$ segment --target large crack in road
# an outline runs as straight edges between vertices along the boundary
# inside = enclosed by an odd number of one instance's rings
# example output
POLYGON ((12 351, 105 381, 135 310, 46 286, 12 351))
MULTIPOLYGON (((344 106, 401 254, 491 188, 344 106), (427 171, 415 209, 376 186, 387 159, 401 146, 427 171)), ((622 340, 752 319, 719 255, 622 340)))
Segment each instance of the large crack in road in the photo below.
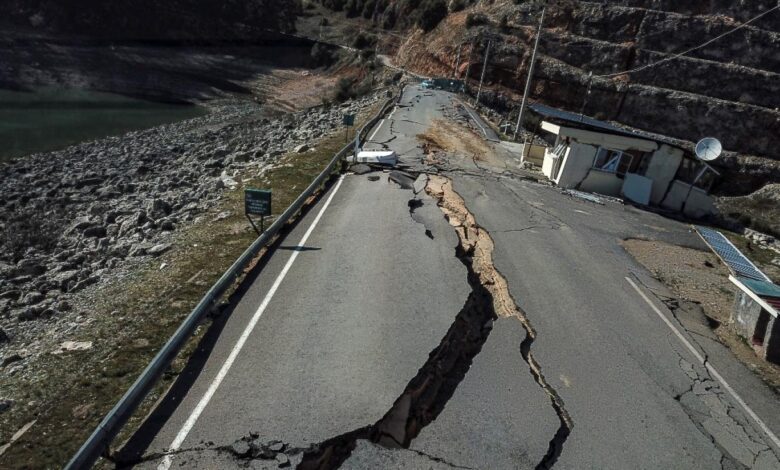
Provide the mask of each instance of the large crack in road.
MULTIPOLYGON (((439 344, 429 355, 427 360, 384 416, 374 424, 330 439, 310 448, 297 468, 304 470, 339 468, 346 460, 360 439, 367 440, 390 449, 407 449, 423 429, 437 418, 462 381, 488 338, 494 322, 498 317, 496 310, 497 303, 489 288, 482 281, 482 276, 473 266, 473 246, 461 243, 455 253, 468 269, 468 281, 472 290, 463 306, 439 344)), ((410 214, 415 208, 411 204, 410 214)))
POLYGON ((487 340, 497 317, 513 317, 519 320, 526 331, 526 337, 520 344, 521 356, 527 364, 535 381, 549 398, 560 424, 555 434, 550 440, 547 452, 536 466, 537 469, 550 469, 555 464, 573 427, 573 422, 559 394, 545 379, 540 365, 530 350, 537 334, 524 312, 519 308, 509 292, 507 281, 494 266, 492 256, 494 243, 488 232, 478 225, 462 199, 453 189, 451 180, 441 176, 431 176, 425 188, 426 192, 435 199, 446 219, 457 232, 459 241, 455 254, 466 267, 472 292, 438 347, 431 352, 428 359, 389 410, 377 423, 330 439, 310 448, 297 468, 303 470, 337 469, 347 460, 359 440, 367 440, 387 448, 407 449, 426 426, 435 420, 453 395, 487 340))
POLYGON ((480 275, 480 284, 485 286, 492 294, 498 316, 518 318, 526 331, 526 337, 521 344, 521 355, 527 364, 536 382, 549 398, 560 423, 559 427, 549 444, 548 451, 536 467, 538 469, 550 469, 561 455, 564 445, 573 427, 573 422, 560 395, 546 380, 541 367, 531 351, 531 347, 537 336, 536 332, 526 314, 518 306, 510 294, 506 279, 496 268, 493 262, 494 243, 488 232, 476 223, 475 218, 467 208, 461 196, 454 191, 451 180, 441 176, 431 176, 425 191, 438 200, 438 204, 450 224, 454 226, 461 241, 461 250, 471 256, 472 269, 480 275))
MULTIPOLYGON (((437 203, 445 218, 457 233, 459 242, 456 248, 456 257, 467 267, 467 279, 472 291, 443 338, 385 415, 374 424, 356 429, 304 448, 285 445, 270 452, 267 445, 255 445, 256 436, 248 436, 229 446, 220 446, 216 450, 230 454, 237 460, 269 459, 286 453, 288 465, 298 461, 297 468, 301 470, 326 470, 339 468, 349 458, 359 441, 364 440, 389 449, 408 449, 423 429, 437 418, 454 394, 490 335, 495 321, 500 317, 514 317, 520 321, 526 332, 526 336, 519 346, 523 360, 527 363, 535 381, 549 398, 561 424, 550 441, 548 450, 536 466, 537 469, 549 469, 555 464, 572 429, 573 423, 559 394, 545 379, 541 367, 530 349, 538 334, 510 294, 506 280, 493 265, 494 242, 487 231, 477 224, 475 218, 468 210, 463 199, 453 190, 451 180, 441 176, 430 176, 424 189, 437 203)), ((440 457, 431 458, 454 468, 463 468, 440 457)), ((409 208, 411 216, 419 205, 411 203, 409 208)))
POLYGON ((519 308, 509 292, 506 280, 494 266, 492 258, 494 243, 488 232, 478 225, 462 199, 453 189, 451 180, 440 176, 431 176, 424 190, 435 200, 449 223, 456 230, 459 240, 455 255, 466 265, 472 292, 438 347, 431 352, 428 359, 385 415, 375 424, 331 439, 313 447, 304 456, 298 468, 305 470, 338 468, 350 455, 358 440, 364 439, 388 448, 408 448, 424 427, 436 419, 455 392, 488 338, 494 322, 498 317, 513 317, 519 320, 526 331, 526 337, 520 344, 521 356, 527 364, 535 381, 549 398, 560 424, 555 434, 551 439, 546 453, 537 465, 536 469, 550 469, 555 464, 573 427, 573 422, 559 394, 545 379, 540 365, 530 350, 537 334, 524 312, 519 308))

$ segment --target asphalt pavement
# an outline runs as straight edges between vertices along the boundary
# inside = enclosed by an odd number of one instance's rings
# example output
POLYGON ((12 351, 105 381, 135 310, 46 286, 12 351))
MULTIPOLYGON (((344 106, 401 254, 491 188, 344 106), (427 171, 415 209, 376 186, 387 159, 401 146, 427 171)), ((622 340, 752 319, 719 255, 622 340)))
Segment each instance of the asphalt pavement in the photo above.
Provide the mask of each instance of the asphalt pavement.
POLYGON ((530 348, 549 387, 559 397, 572 425, 564 426, 548 392, 535 379, 520 349, 528 334, 516 318, 492 318, 462 256, 457 256, 458 237, 430 196, 400 187, 383 172, 345 176, 303 217, 259 273, 219 331, 203 365, 190 373, 188 386, 175 388, 135 441, 144 442, 140 468, 275 468, 292 464, 304 468, 564 468, 575 469, 678 468, 780 468, 772 437, 780 433, 778 398, 716 342, 694 337, 656 297, 668 293, 620 247, 621 239, 639 237, 701 247, 699 239, 684 224, 616 202, 597 204, 568 196, 555 188, 533 182, 509 164, 487 168, 455 155, 439 168, 426 163, 418 137, 437 120, 462 116, 463 105, 450 93, 408 87, 398 105, 372 132, 364 148, 396 150, 408 172, 439 173, 449 177, 476 220, 494 239, 494 265, 506 279, 511 295, 538 333, 530 348), (392 439, 405 424, 406 439, 392 439))

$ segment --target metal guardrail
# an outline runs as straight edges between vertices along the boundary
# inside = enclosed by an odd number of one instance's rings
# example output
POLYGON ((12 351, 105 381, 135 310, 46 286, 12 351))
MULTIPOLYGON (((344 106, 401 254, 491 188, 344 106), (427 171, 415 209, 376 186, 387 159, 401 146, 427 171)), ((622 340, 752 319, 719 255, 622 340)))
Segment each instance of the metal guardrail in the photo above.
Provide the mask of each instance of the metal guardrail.
POLYGON ((79 470, 91 468, 100 456, 108 449, 110 444, 146 397, 160 377, 177 355, 206 315, 238 278, 263 247, 267 246, 282 229, 286 225, 295 218, 308 199, 321 189, 325 183, 339 167, 344 158, 365 139, 367 133, 396 102, 396 98, 389 98, 382 108, 356 135, 355 140, 337 152, 327 166, 298 197, 243 253, 210 289, 124 395, 104 418, 66 466, 66 470, 79 470))

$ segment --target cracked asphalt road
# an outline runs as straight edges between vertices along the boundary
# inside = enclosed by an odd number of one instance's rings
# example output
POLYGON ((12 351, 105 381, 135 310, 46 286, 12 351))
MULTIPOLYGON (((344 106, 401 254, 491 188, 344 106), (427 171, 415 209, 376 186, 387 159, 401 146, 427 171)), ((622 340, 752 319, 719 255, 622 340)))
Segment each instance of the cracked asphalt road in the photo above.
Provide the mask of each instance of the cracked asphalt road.
MULTIPOLYGON (((467 279, 471 257, 455 253, 459 238, 429 195, 402 189, 382 174, 377 182, 365 176, 347 176, 224 379, 171 460, 173 468, 283 467, 322 468, 321 462, 336 462, 343 468, 550 468, 544 457, 561 426, 557 414, 520 353, 528 332, 516 317, 500 317, 479 326, 491 313, 467 279), (399 432, 405 422, 408 448, 399 448, 398 440, 381 438, 399 432), (276 440, 283 442, 273 453, 266 446, 276 440), (479 342, 470 346, 452 346, 453 341, 479 342), (453 367, 466 373, 447 374, 437 375, 453 367)), ((660 299, 667 294, 618 244, 627 237, 641 237, 700 247, 700 241, 685 225, 613 202, 598 206, 524 179, 511 155, 494 145, 498 165, 478 164, 468 155, 449 155, 431 167, 416 137, 439 118, 474 126, 453 105, 452 94, 410 88, 365 147, 395 149, 410 172, 437 172, 448 177, 478 225, 491 235, 495 268, 505 278, 511 296, 536 331, 533 354, 549 387, 560 397, 574 425, 552 467, 573 469, 678 468, 780 468, 776 454, 765 435, 625 280, 634 278, 676 325, 681 325, 660 299)), ((191 385, 170 393, 168 411, 155 414, 138 442, 142 468, 155 468, 165 460, 165 452, 190 416, 291 255, 291 250, 278 250, 234 309, 203 366, 189 375, 191 385)), ((691 340, 776 434, 780 431, 778 399, 719 345, 691 340)), ((300 222, 282 244, 295 247, 323 205, 324 197, 300 222)))

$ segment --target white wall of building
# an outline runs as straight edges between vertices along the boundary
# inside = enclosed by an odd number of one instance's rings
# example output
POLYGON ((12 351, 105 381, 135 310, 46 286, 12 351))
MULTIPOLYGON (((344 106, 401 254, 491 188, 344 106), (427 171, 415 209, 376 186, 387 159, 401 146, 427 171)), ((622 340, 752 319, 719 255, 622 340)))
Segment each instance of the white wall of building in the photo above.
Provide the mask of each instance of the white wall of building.
POLYGON ((584 144, 572 140, 569 145, 569 149, 562 163, 562 170, 555 181, 559 187, 566 188, 575 188, 586 178, 593 165, 597 150, 596 146, 584 144))
POLYGON ((620 178, 614 173, 602 171, 593 168, 582 182, 579 189, 586 192, 590 192, 612 196, 620 196, 624 180, 620 178))
POLYGON ((666 197, 662 200, 660 205, 665 208, 678 212, 683 211, 684 214, 694 218, 700 218, 715 213, 714 201, 712 197, 704 191, 695 187, 691 189, 689 185, 678 180, 674 180, 666 197))
POLYGON ((657 205, 661 202, 676 174, 678 168, 683 157, 683 150, 670 146, 666 144, 662 144, 652 155, 645 176, 653 180, 650 203, 657 205))

